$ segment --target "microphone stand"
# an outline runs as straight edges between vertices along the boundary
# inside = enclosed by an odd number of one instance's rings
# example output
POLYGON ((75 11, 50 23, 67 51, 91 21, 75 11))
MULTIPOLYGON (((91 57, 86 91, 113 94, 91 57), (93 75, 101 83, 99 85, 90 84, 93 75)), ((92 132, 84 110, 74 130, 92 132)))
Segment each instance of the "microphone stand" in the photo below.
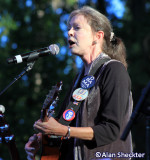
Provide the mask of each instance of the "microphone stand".
MULTIPOLYGON (((9 129, 9 127, 6 123, 5 125, 4 116, 1 110, 1 108, 2 107, 0 104, 0 143, 4 142, 5 143, 6 143, 9 149, 11 157, 12 160, 20 160, 20 157, 17 149, 15 143, 14 135, 12 134, 11 133, 9 129)), ((27 63, 27 65, 21 73, 16 77, 15 77, 13 81, 0 92, 0 96, 10 87, 18 80, 24 75, 32 69, 34 65, 35 61, 30 61, 32 62, 27 63)))
POLYGON ((0 96, 10 87, 18 80, 28 72, 33 68, 35 61, 31 61, 30 63, 27 63, 27 65, 21 73, 16 77, 15 77, 13 81, 0 92, 0 96))
POLYGON ((147 160, 150 160, 150 115, 148 116, 146 116, 146 148, 147 160))
MULTIPOLYGON (((144 102, 150 91, 150 81, 147 86, 143 89, 142 94, 134 110, 126 127, 124 130, 124 131, 120 139, 124 141, 125 141, 133 125, 134 121, 137 117, 144 102)), ((150 140, 150 106, 147 106, 147 112, 148 110, 146 117, 146 150, 147 160, 150 160, 150 142, 149 144, 150 140)))

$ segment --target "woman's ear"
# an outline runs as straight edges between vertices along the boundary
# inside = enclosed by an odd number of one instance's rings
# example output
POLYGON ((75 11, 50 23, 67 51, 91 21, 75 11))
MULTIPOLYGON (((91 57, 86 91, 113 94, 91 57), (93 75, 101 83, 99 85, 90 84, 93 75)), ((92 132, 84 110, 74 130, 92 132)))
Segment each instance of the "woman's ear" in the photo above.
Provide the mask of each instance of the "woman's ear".
POLYGON ((101 42, 103 40, 104 36, 104 32, 103 31, 99 31, 97 32, 96 32, 94 40, 92 43, 92 45, 94 45, 98 43, 100 41, 101 42))
POLYGON ((97 39, 99 40, 104 38, 104 32, 102 31, 98 31, 96 34, 97 39))

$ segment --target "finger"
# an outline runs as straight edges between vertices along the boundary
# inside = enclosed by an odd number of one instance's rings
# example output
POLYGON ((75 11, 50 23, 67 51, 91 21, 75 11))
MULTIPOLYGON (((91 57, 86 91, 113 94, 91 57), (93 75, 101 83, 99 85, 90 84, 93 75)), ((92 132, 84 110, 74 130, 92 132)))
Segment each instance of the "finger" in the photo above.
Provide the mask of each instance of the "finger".
POLYGON ((32 146, 33 145, 39 142, 38 141, 38 140, 34 141, 28 141, 25 146, 25 148, 31 148, 32 146))
POLYGON ((36 141, 38 138, 36 134, 35 134, 29 138, 29 141, 36 141))
POLYGON ((39 132, 37 135, 38 139, 39 144, 40 143, 42 139, 42 133, 39 132))
POLYGON ((40 119, 36 122, 42 122, 42 120, 40 119))
POLYGON ((36 122, 33 124, 41 127, 45 127, 45 123, 47 122, 37 122, 39 121, 36 122))
POLYGON ((28 160, 34 160, 34 156, 29 156, 28 154, 27 159, 28 160))
MULTIPOLYGON (((49 135, 47 134, 54 134, 47 128, 43 128, 39 126, 36 126, 35 124, 34 129, 34 130, 43 134, 49 135)), ((40 143, 40 140, 39 141, 40 143)))
POLYGON ((44 133, 46 128, 42 126, 40 126, 36 124, 35 123, 33 127, 35 131, 39 132, 44 133))
POLYGON ((30 152, 26 152, 29 157, 34 157, 35 153, 30 152))
POLYGON ((37 124, 39 123, 34 123, 33 128, 42 129, 43 127, 44 126, 37 124))
POLYGON ((26 146, 25 149, 25 151, 30 152, 35 151, 35 148, 34 147, 30 147, 26 146))
POLYGON ((35 131, 43 133, 43 132, 42 128, 38 126, 35 126, 33 127, 35 131))
POLYGON ((34 147, 38 147, 39 149, 40 139, 39 140, 37 135, 35 135, 31 137, 30 136, 29 140, 25 145, 25 150, 30 151, 32 151, 36 148, 34 147))

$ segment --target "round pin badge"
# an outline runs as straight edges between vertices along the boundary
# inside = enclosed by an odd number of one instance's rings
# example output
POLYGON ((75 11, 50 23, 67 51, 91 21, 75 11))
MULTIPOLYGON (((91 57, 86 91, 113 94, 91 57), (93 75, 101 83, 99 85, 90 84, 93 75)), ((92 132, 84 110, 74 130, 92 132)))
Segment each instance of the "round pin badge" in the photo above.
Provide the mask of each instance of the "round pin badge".
POLYGON ((88 89, 94 86, 95 84, 95 77, 93 76, 89 76, 91 75, 87 76, 82 79, 80 84, 81 88, 86 89, 88 89))
POLYGON ((81 101, 85 99, 86 97, 87 99, 88 94, 88 90, 87 89, 79 88, 74 91, 72 96, 74 100, 79 101, 81 101))
POLYGON ((70 121, 74 119, 75 117, 75 113, 72 109, 68 109, 63 112, 63 117, 66 121, 70 121))

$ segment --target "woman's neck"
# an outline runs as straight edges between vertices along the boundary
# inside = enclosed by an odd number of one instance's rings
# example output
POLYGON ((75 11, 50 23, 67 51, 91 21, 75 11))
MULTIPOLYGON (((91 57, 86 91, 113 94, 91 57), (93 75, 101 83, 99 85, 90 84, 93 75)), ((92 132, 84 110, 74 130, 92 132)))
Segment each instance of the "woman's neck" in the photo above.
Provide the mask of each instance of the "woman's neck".
POLYGON ((91 68, 94 61, 99 57, 101 53, 99 53, 95 58, 90 61, 89 62, 89 63, 85 61, 84 62, 84 66, 85 70, 84 75, 88 75, 89 72, 91 68))

